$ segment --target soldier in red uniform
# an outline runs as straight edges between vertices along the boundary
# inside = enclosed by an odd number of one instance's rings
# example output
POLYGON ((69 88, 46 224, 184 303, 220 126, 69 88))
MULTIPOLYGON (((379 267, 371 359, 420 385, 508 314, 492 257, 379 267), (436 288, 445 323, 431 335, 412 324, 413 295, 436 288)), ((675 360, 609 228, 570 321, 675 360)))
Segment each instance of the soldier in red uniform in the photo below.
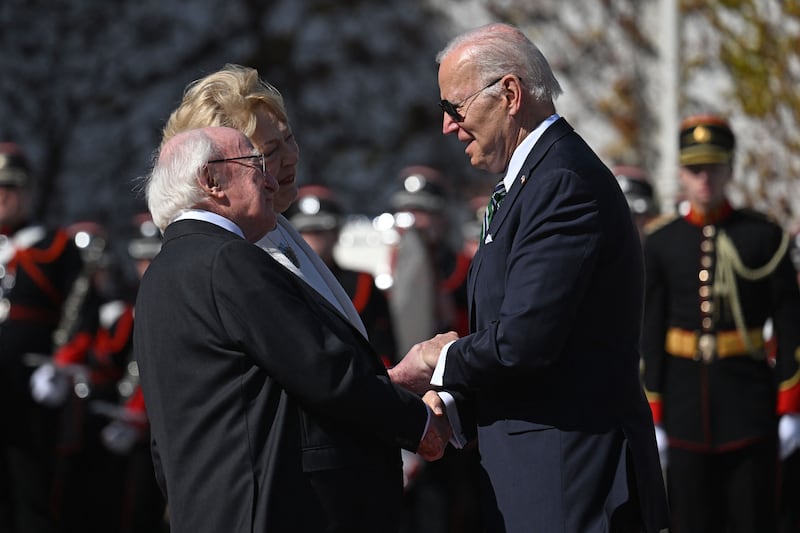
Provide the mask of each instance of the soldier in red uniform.
POLYGON ((776 528, 776 465, 778 461, 778 426, 796 422, 800 408, 800 292, 788 252, 789 236, 769 218, 749 209, 734 209, 726 198, 725 187, 733 175, 734 134, 726 121, 714 115, 689 116, 680 127, 680 181, 690 209, 684 214, 651 229, 645 239, 646 299, 643 341, 645 383, 667 468, 667 483, 675 533, 724 531, 771 532, 776 528), (770 319, 778 341, 774 360, 767 356, 763 335, 764 325, 770 319))
MULTIPOLYGON (((52 497, 55 450, 60 409, 35 402, 32 398, 29 381, 36 364, 49 357, 59 345, 64 345, 74 327, 74 318, 65 313, 65 303, 69 300, 83 267, 80 253, 63 230, 48 228, 32 221, 33 179, 28 162, 19 147, 12 143, 0 143, 0 418, 3 422, 0 431, 0 531, 46 533, 55 529, 52 497)), ((68 383, 61 381, 59 387, 68 387, 68 383)))
POLYGON ((300 188, 296 199, 285 215, 315 253, 319 256, 334 275, 351 299, 365 326, 370 343, 381 358, 385 366, 389 367, 399 362, 392 321, 386 296, 384 292, 376 287, 374 277, 369 272, 349 270, 341 267, 334 258, 334 250, 337 243, 345 214, 343 206, 331 189, 320 185, 309 185, 300 188))

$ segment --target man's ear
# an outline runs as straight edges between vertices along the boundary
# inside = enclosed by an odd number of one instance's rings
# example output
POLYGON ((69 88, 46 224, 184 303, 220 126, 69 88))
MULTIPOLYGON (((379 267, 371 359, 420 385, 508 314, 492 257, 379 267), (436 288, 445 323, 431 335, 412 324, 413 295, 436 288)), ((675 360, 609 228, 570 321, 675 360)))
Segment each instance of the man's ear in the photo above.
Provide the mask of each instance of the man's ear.
POLYGON ((521 105, 523 94, 523 88, 520 79, 514 75, 508 75, 501 80, 503 91, 503 96, 510 115, 516 115, 519 111, 521 105))
POLYGON ((207 165, 205 166, 198 178, 198 183, 205 193, 210 197, 214 197, 218 198, 224 196, 223 192, 216 177, 212 176, 207 165))

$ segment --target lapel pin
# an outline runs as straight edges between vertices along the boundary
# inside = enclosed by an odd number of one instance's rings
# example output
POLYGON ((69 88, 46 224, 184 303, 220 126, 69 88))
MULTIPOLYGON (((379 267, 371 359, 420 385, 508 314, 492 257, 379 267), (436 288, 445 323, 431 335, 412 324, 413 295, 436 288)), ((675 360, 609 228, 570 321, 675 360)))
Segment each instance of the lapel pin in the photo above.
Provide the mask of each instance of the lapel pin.
POLYGON ((521 175, 523 176, 520 176, 520 182, 521 184, 525 184, 526 180, 527 179, 525 175, 521 175))

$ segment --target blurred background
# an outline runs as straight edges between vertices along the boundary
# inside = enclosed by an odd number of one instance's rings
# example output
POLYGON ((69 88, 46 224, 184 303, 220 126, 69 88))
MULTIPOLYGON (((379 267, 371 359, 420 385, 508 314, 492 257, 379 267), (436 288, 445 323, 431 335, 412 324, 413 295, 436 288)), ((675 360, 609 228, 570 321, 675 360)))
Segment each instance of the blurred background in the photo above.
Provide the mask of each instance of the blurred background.
POLYGON ((98 220, 112 232, 144 204, 135 178, 147 172, 162 127, 188 83, 230 62, 252 66, 282 91, 301 152, 299 183, 325 183, 337 191, 351 212, 375 216, 383 211, 398 181, 398 170, 413 163, 444 167, 464 200, 495 179, 472 170, 457 139, 442 137, 434 56, 450 37, 467 28, 495 20, 521 26, 549 59, 566 92, 556 106, 610 165, 638 165, 649 171, 664 210, 672 210, 675 201, 677 122, 686 114, 710 110, 730 118, 738 143, 733 201, 771 213, 787 226, 800 221, 800 91, 800 1, 794 0, 415 0, 376 2, 361 0, 195 0, 178 2, 167 0, 3 0, 0 4, 0 140, 16 140, 28 154, 40 183, 39 211, 43 219, 60 225, 83 219, 98 220))

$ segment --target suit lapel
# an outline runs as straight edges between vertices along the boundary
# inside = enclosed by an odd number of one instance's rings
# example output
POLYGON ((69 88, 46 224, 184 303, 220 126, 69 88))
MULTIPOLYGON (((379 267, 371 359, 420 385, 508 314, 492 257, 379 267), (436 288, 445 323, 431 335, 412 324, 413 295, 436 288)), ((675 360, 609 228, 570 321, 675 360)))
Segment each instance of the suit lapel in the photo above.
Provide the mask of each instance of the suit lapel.
MULTIPOLYGON (((492 219, 488 229, 488 235, 495 236, 500 231, 505 220, 524 187, 535 179, 535 170, 557 140, 571 133, 573 129, 564 118, 560 118, 547 129, 536 143, 522 166, 520 173, 516 176, 514 184, 492 219)), ((468 288, 471 329, 474 325, 474 300, 475 288, 484 254, 485 244, 481 244, 472 261, 468 275, 468 288)))
POLYGON ((529 154, 515 179, 514 184, 506 196, 497 212, 496 212, 488 229, 488 233, 493 236, 500 230, 507 215, 516 201, 524 187, 533 180, 536 168, 557 140, 573 131, 573 129, 564 118, 558 118, 542 135, 529 154))

